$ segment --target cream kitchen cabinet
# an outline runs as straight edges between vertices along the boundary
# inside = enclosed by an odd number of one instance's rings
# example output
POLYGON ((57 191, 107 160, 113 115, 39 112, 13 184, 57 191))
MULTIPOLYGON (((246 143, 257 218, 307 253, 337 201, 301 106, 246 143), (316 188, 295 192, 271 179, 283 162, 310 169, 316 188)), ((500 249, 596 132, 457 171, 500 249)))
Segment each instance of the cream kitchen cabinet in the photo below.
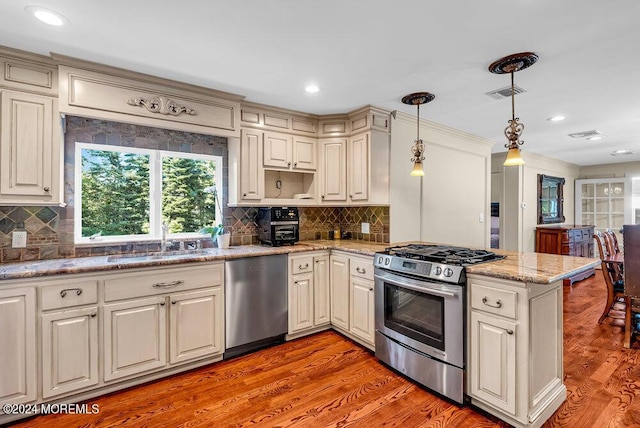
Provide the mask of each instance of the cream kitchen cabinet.
POLYGON ((320 197, 322 202, 338 202, 347 200, 347 139, 339 138, 341 139, 320 140, 319 144, 320 148, 320 154, 319 158, 320 162, 320 191, 320 197))
POLYGON ((374 293, 373 258, 332 251, 331 256, 331 299, 332 303, 331 310, 332 325, 339 331, 371 349, 374 348, 375 333, 374 324, 374 293))
POLYGON ((173 294, 168 297, 171 303, 169 317, 169 360, 170 364, 177 364, 182 362, 212 355, 222 354, 224 350, 224 317, 223 311, 224 305, 222 287, 216 289, 173 294))
POLYGON ((330 275, 331 297, 331 325, 345 331, 349 331, 350 327, 349 294, 349 256, 343 253, 337 253, 332 251, 330 257, 330 275))
POLYGON ((329 204, 343 203, 347 205, 370 204, 389 204, 389 133, 374 131, 368 131, 345 138, 323 139, 319 141, 319 180, 320 186, 319 191, 321 202, 329 204))
POLYGON ((370 133, 366 132, 352 137, 348 139, 347 163, 347 171, 349 202, 362 201, 367 201, 369 193, 369 167, 371 160, 369 143, 370 133))
POLYGON ((316 140, 306 137, 278 133, 270 132, 264 132, 263 161, 264 168, 269 169, 300 171, 316 171, 316 140))
MULTIPOLYGON (((167 336, 166 323, 166 300, 164 296, 158 296, 149 298, 104 305, 104 378, 106 382, 164 367, 167 361, 166 356, 166 340, 167 336)), ((131 287, 136 286, 132 282, 131 287)))
POLYGON ((263 136, 264 132, 251 129, 243 129, 241 135, 239 159, 240 163, 239 180, 239 201, 260 201, 264 196, 264 174, 262 166, 263 140, 263 136))
POLYGON ((328 256, 327 251, 319 253, 306 253, 302 255, 289 255, 289 277, 288 298, 289 320, 288 332, 290 336, 312 329, 308 333, 314 332, 323 327, 328 327, 330 322, 329 293, 328 256))
POLYGON ((0 289, 0 327, 0 342, 2 346, 0 350, 0 404, 15 404, 35 401, 37 397, 36 337, 36 307, 35 288, 31 287, 11 289, 0 289))
POLYGON ((57 99, 47 96, 10 90, 0 90, 1 111, 0 119, 0 204, 5 205, 53 205, 62 203, 61 190, 61 180, 62 168, 60 119, 57 112, 57 99))
POLYGON ((134 270, 127 273, 115 274, 104 279, 104 317, 103 330, 104 380, 110 381, 161 369, 168 365, 181 363, 199 358, 223 354, 224 311, 222 262, 201 266, 134 270))
POLYGON ((41 308, 43 312, 41 316, 42 394, 44 399, 73 392, 96 385, 99 381, 98 324, 99 316, 96 279, 87 278, 80 280, 50 281, 41 288, 41 308))
POLYGON ((562 297, 561 281, 551 284, 524 283, 469 274, 467 284, 467 289, 470 312, 469 318, 467 390, 473 404, 489 412, 516 427, 540 427, 566 398, 566 388, 563 384, 562 297))

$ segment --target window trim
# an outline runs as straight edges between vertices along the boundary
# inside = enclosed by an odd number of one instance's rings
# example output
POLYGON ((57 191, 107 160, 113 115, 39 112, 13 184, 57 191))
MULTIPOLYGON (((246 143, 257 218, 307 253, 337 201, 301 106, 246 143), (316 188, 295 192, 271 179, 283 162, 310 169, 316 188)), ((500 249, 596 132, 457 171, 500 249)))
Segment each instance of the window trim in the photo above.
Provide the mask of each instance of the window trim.
MULTIPOLYGON (((162 150, 79 142, 75 142, 75 148, 74 165, 75 169, 74 174, 74 241, 75 245, 90 244, 102 244, 157 241, 162 238, 161 221, 162 181, 161 177, 163 157, 177 157, 198 160, 212 161, 216 163, 214 179, 219 190, 222 186, 224 163, 224 157, 217 155, 199 154, 175 151, 162 150), (96 239, 91 239, 87 237, 82 237, 82 185, 82 149, 84 149, 132 153, 150 156, 149 192, 150 204, 150 211, 149 215, 150 229, 149 234, 143 235, 132 235, 102 236, 96 239)), ((174 239, 185 239, 203 236, 196 232, 186 232, 167 234, 167 238, 174 239)), ((218 217, 222 214, 224 203, 222 192, 218 190, 218 198, 221 206, 215 210, 215 224, 222 223, 223 219, 218 217)))

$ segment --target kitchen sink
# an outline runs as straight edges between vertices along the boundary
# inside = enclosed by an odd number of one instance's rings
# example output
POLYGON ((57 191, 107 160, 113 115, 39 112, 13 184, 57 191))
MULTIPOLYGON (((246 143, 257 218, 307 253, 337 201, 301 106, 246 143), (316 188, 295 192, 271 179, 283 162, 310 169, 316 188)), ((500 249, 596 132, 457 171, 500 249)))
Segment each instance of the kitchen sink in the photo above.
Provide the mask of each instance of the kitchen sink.
POLYGON ((179 258, 204 255, 208 254, 208 250, 198 249, 193 250, 186 250, 172 251, 147 253, 112 255, 107 258, 107 262, 136 262, 145 261, 162 260, 175 258, 179 258))

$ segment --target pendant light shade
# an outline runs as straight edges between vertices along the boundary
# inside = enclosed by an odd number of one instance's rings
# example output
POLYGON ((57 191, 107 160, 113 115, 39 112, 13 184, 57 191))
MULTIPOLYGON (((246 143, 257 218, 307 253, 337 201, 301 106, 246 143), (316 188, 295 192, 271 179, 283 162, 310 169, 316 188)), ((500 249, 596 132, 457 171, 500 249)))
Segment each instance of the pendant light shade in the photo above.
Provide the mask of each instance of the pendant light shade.
POLYGON ((535 53, 529 52, 524 52, 507 56, 492 63, 489 67, 490 72, 496 74, 510 74, 511 78, 511 90, 512 118, 508 121, 509 125, 505 128, 504 133, 508 141, 505 146, 508 150, 507 157, 503 165, 506 166, 512 166, 523 165, 524 161, 521 156, 520 147, 524 142, 519 139, 524 129, 524 126, 515 115, 515 104, 514 100, 515 96, 514 73, 527 68, 537 62, 538 57, 535 53))
POLYGON ((427 92, 418 92, 407 95, 401 99, 404 104, 417 105, 417 137, 411 149, 412 153, 411 163, 412 161, 414 163, 413 168, 410 174, 412 176, 424 176, 423 164, 424 156, 424 146, 423 142, 420 138, 420 105, 432 101, 436 96, 427 92))
POLYGON ((507 156, 503 164, 505 166, 514 166, 523 165, 524 161, 521 156, 520 148, 516 146, 516 147, 509 148, 508 153, 507 151, 507 156))

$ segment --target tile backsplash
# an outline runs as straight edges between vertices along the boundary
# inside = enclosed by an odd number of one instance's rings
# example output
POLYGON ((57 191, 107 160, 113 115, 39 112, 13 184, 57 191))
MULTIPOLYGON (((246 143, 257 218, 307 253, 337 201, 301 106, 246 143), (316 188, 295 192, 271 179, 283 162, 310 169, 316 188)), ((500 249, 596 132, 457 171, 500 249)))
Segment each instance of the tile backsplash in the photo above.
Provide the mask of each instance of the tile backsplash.
MULTIPOLYGON (((65 207, 0 207, 0 262, 9 262, 71 257, 151 251, 159 251, 159 242, 104 245, 97 244, 76 246, 74 242, 74 204, 75 142, 82 142, 147 148, 222 156, 224 166, 228 165, 227 138, 100 120, 67 116, 64 143, 64 177, 65 207), (27 248, 11 248, 11 235, 14 230, 27 230, 27 248)), ((389 243, 389 207, 306 207, 300 209, 300 240, 329 239, 329 232, 338 227, 344 232, 351 232, 353 239, 384 243, 389 243), (370 224, 370 233, 361 233, 362 222, 370 224)), ((225 230, 231 232, 231 245, 245 245, 258 243, 258 233, 256 221, 257 208, 226 208, 223 213, 225 230)), ((223 199, 228 200, 228 171, 226 166, 223 171, 223 199)))

